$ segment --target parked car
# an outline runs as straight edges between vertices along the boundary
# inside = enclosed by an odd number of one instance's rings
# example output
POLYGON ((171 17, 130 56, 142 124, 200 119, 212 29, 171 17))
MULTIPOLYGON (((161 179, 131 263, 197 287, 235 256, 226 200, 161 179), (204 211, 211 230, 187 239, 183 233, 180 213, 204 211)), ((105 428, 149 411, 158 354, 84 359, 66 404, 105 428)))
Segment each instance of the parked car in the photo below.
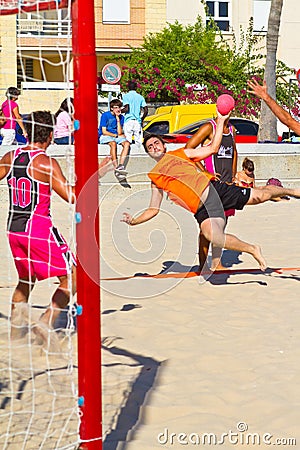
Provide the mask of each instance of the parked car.
MULTIPOLYGON (((230 117, 230 123, 235 127, 236 131, 236 143, 257 143, 257 136, 259 127, 258 123, 247 119, 242 118, 230 117)), ((193 123, 177 130, 172 133, 165 134, 161 134, 166 143, 172 143, 177 144, 186 143, 190 139, 192 135, 196 133, 200 126, 207 122, 210 119, 205 119, 193 123)))
POLYGON ((178 129, 193 123, 196 120, 203 120, 216 115, 216 104, 187 104, 183 105, 169 105, 161 106, 156 109, 155 114, 146 117, 143 123, 143 128, 144 132, 156 134, 160 134, 174 133, 178 129))

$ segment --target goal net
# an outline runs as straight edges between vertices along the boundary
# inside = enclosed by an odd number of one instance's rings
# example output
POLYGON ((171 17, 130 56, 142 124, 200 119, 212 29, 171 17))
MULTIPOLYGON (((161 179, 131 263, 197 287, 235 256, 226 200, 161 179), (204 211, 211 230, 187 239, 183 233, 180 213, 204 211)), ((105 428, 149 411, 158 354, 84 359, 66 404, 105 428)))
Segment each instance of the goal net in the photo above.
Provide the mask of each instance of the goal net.
MULTIPOLYGON (((1 269, 0 278, 0 449, 48 449, 102 448, 101 403, 99 248, 89 248, 89 232, 93 229, 93 236, 99 232, 97 219, 98 199, 98 178, 94 176, 98 169, 97 140, 97 105, 95 39, 94 32, 94 2, 74 1, 0 0, 1 71, 0 76, 1 105, 6 99, 9 87, 17 88, 20 92, 16 102, 24 124, 32 111, 49 110, 58 117, 65 99, 74 99, 74 106, 68 101, 67 113, 75 118, 65 135, 57 133, 58 125, 54 130, 54 139, 59 141, 48 146, 47 153, 58 161, 66 178, 73 184, 76 179, 76 194, 80 199, 75 206, 65 202, 53 191, 51 209, 52 219, 70 248, 77 256, 77 296, 71 275, 68 276, 68 290, 72 293, 68 307, 61 312, 45 336, 35 332, 35 328, 51 304, 51 298, 58 286, 58 279, 51 277, 35 283, 27 305, 19 303, 15 309, 14 332, 12 332, 12 299, 18 280, 17 272, 5 234, 9 204, 7 179, 0 181, 0 200, 1 204, 0 223, 2 236, 0 240, 1 269), (89 150, 89 165, 85 164, 85 145, 89 150), (88 19, 84 24, 78 21, 78 16, 88 19), (93 299, 93 306, 87 305, 91 295, 93 299), (87 266, 92 267, 92 273, 87 273, 87 266), (67 142, 58 139, 67 137, 67 142), (75 136, 75 146, 71 142, 75 136)), ((16 132, 13 147, 0 146, 0 156, 25 144, 22 121, 16 119, 16 132)), ((21 185, 19 204, 24 203, 28 191, 21 185)), ((5 145, 9 131, 0 132, 5 145)), ((48 269, 51 274, 51 260, 49 256, 48 269)))

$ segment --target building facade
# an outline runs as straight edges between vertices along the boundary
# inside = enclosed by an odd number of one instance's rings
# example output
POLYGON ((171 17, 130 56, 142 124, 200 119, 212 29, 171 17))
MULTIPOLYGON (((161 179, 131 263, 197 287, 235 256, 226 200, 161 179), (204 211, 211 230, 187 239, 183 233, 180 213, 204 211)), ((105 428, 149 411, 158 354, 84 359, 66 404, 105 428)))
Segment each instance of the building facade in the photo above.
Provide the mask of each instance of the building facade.
MULTIPOLYGON (((272 0, 207 0, 206 3, 210 14, 214 19, 224 34, 229 40, 234 32, 238 44, 241 36, 240 29, 247 30, 250 18, 253 17, 253 23, 254 31, 259 34, 264 38, 268 28, 268 18, 272 0)), ((300 69, 300 44, 297 38, 297 33, 300 27, 300 0, 285 0, 283 4, 281 19, 280 33, 277 54, 277 58, 289 66, 296 69, 300 69)), ((207 17, 201 0, 186 0, 183 2, 180 0, 167 0, 167 21, 172 23, 176 20, 186 24, 193 24, 197 13, 205 20, 207 17)), ((261 41, 264 45, 265 40, 261 41)))
MULTIPOLYGON (((72 56, 71 43, 72 29, 70 12, 68 8, 49 11, 33 12, 16 15, 0 16, 0 63, 1 67, 0 82, 0 93, 3 98, 7 87, 14 85, 22 89, 22 94, 19 99, 20 111, 27 111, 37 108, 45 108, 55 111, 69 90, 72 96, 72 56)), ((95 0, 95 21, 97 66, 99 73, 110 57, 115 54, 122 55, 128 54, 132 47, 141 46, 144 37, 147 33, 160 31, 166 22, 166 0, 95 0)))
MULTIPOLYGON (((71 26, 70 11, 66 8, 51 11, 37 12, 0 17, 0 93, 3 98, 7 86, 16 85, 22 88, 23 94, 20 98, 20 111, 27 111, 39 107, 48 108, 54 112, 65 95, 65 89, 57 89, 59 82, 61 87, 71 88, 72 73, 71 26), (51 89, 45 91, 45 86, 36 82, 50 83, 51 89)), ((137 47, 142 44, 144 36, 151 32, 159 32, 168 22, 172 23, 177 20, 185 25, 194 23, 199 14, 204 20, 208 20, 207 13, 201 0, 129 0, 95 0, 95 20, 97 63, 98 71, 108 62, 108 57, 115 55, 126 55, 131 51, 131 47, 137 47)), ((240 29, 246 31, 251 17, 253 17, 254 30, 265 39, 271 0, 207 0, 206 5, 210 15, 217 23, 225 37, 230 41, 234 33, 238 44, 240 39, 240 29)), ((299 44, 296 38, 300 23, 300 0, 287 0, 283 5, 278 52, 278 58, 294 69, 300 68, 300 59, 299 44)))

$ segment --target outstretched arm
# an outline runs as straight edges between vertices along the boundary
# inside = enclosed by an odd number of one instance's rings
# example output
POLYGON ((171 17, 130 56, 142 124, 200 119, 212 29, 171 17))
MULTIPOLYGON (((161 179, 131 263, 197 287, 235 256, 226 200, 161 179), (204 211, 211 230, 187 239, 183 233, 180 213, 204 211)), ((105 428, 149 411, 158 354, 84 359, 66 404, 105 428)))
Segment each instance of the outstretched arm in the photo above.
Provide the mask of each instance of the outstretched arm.
POLYGON ((208 141, 212 141, 213 127, 212 125, 209 121, 201 126, 200 127, 197 131, 187 142, 184 148, 188 148, 195 149, 199 146, 203 146, 208 141))
POLYGON ((13 158, 13 151, 6 153, 0 160, 0 180, 1 180, 6 177, 11 167, 12 162, 13 158))
POLYGON ((140 224, 149 221, 159 213, 160 207, 163 197, 163 191, 157 188, 153 182, 151 186, 152 192, 150 203, 148 208, 138 216, 134 218, 127 213, 123 213, 123 219, 121 219, 121 222, 124 222, 131 226, 140 224))
POLYGON ((64 200, 71 203, 75 203, 75 187, 70 185, 63 173, 59 164, 55 159, 51 158, 50 162, 51 166, 50 176, 51 180, 50 182, 54 191, 64 200))
POLYGON ((142 124, 144 120, 148 114, 148 108, 149 107, 145 106, 141 108, 143 113, 141 118, 142 124))
POLYGON ((232 182, 234 182, 234 179, 237 172, 237 161, 238 157, 236 145, 235 138, 236 133, 234 128, 234 134, 233 147, 233 151, 232 168, 232 182))
POLYGON ((111 156, 107 156, 99 163, 98 168, 99 178, 102 178, 105 174, 114 169, 114 167, 112 163, 112 159, 111 156))
POLYGON ((21 115, 20 115, 18 106, 17 106, 13 109, 13 113, 15 117, 18 124, 22 130, 24 137, 27 137, 27 133, 25 129, 21 115))
POLYGON ((185 152, 188 157, 197 161, 201 161, 209 156, 218 152, 221 142, 223 134, 224 123, 228 118, 230 114, 223 116, 217 111, 218 120, 216 126, 216 131, 212 140, 211 144, 203 147, 195 148, 185 148, 185 152))
POLYGON ((293 119, 291 115, 286 111, 268 94, 267 89, 267 85, 264 80, 263 85, 261 85, 254 79, 247 82, 249 88, 248 92, 255 95, 263 100, 271 110, 278 119, 284 124, 296 133, 300 135, 300 123, 293 119))

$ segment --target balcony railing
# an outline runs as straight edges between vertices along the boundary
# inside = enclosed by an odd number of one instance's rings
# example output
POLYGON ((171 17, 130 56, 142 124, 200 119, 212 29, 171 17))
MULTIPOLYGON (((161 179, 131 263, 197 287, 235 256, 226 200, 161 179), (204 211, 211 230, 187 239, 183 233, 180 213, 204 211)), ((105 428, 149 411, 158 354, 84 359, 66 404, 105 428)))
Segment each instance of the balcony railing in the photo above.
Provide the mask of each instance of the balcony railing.
POLYGON ((71 37, 71 19, 52 20, 39 18, 29 19, 17 18, 17 37, 28 37, 32 36, 47 37, 61 37, 66 38, 71 37))

